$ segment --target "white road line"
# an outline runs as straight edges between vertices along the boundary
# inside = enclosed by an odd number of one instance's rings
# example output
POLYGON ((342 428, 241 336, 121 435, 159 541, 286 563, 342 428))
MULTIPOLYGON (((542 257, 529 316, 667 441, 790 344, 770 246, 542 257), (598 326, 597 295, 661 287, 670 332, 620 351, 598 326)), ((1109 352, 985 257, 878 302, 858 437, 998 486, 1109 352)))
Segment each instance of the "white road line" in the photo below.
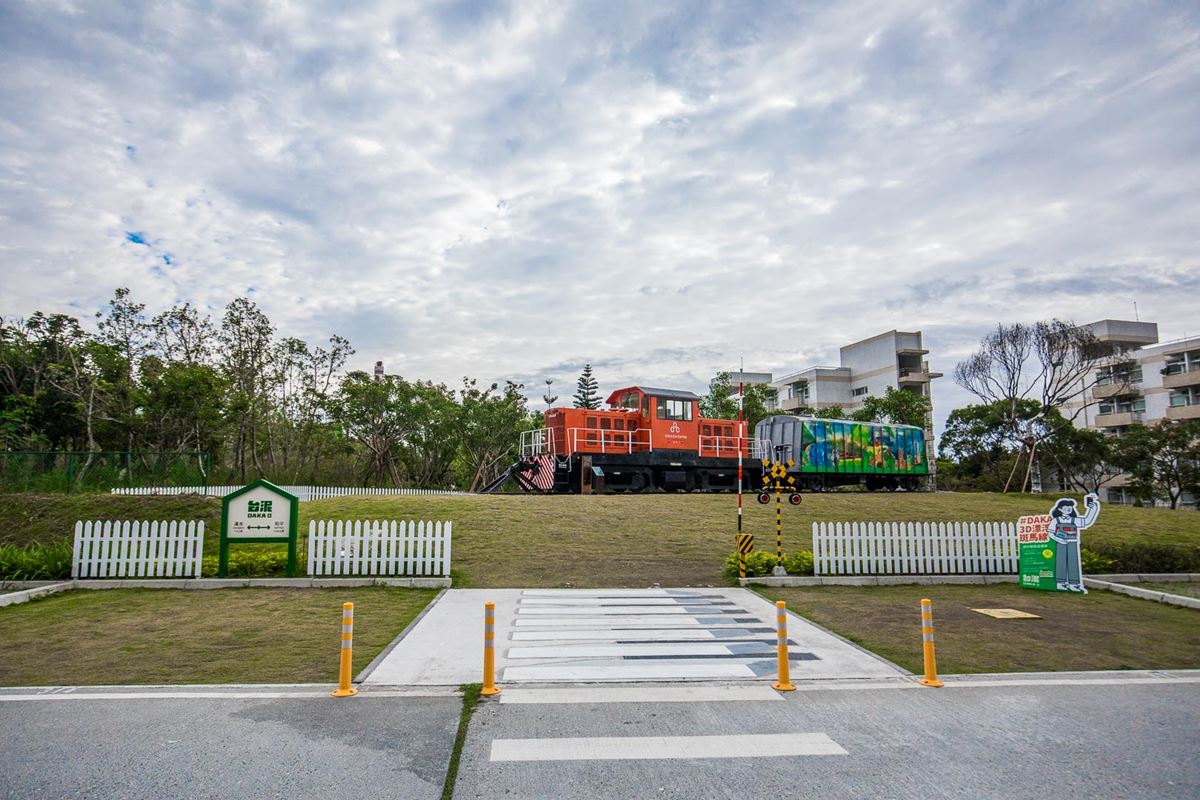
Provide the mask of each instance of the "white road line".
POLYGON ((627 682, 644 680, 697 679, 757 679, 754 671, 744 664, 727 662, 711 663, 698 660, 682 660, 667 662, 645 661, 599 661, 592 663, 569 662, 521 666, 504 667, 502 679, 506 681, 572 681, 587 682, 596 681, 627 682))
POLYGON ((553 615, 557 617, 570 616, 580 617, 614 615, 640 616, 645 615, 689 615, 693 616, 722 615, 728 612, 722 610, 730 607, 714 607, 710 613, 706 608, 705 613, 697 613, 684 606, 603 606, 587 607, 581 606, 569 607, 529 607, 521 606, 515 611, 519 615, 553 615))
POLYGON ((506 688, 499 697, 501 704, 573 704, 695 702, 755 702, 783 700, 783 695, 764 685, 737 686, 722 685, 718 686, 604 687, 600 686, 560 688, 506 688))
POLYGON ((832 755, 847 755, 847 751, 824 733, 796 733, 720 736, 548 738, 544 739, 493 739, 490 755, 491 762, 512 761, 634 760, 657 759, 702 759, 832 755))
MULTIPOLYGON (((634 656, 647 656, 667 658, 685 656, 732 656, 735 652, 723 643, 711 642, 656 642, 627 644, 605 643, 579 643, 550 646, 509 647, 506 654, 507 659, 554 658, 608 658, 634 656)), ((737 644, 755 644, 756 648, 751 652, 744 653, 742 657, 753 657, 766 658, 776 655, 775 641, 753 643, 742 642, 737 644)))
POLYGON ((627 607, 635 605, 642 606, 707 606, 719 601, 729 603, 723 598, 596 598, 552 598, 538 599, 522 598, 519 602, 520 607, 541 606, 572 607, 621 606, 627 607))
MULTIPOLYGON (((189 699, 311 699, 331 697, 329 691, 313 692, 114 692, 110 693, 82 692, 43 694, 0 694, 0 702, 58 701, 75 700, 145 700, 168 699, 172 700, 189 699)), ((431 690, 380 691, 376 690, 361 691, 354 699, 394 698, 399 697, 439 697, 452 696, 458 692, 431 690)))
POLYGON ((945 687, 951 688, 1030 686, 1076 686, 1125 685, 1129 684, 1150 685, 1189 683, 1200 683, 1200 677, 1158 677, 1136 678, 1077 678, 1043 678, 1026 680, 1014 679, 1010 680, 1004 679, 989 680, 983 679, 956 680, 952 678, 945 681, 945 687))
POLYGON ((642 589, 611 589, 589 590, 560 590, 522 590, 521 597, 668 597, 724 597, 721 593, 690 592, 686 590, 642 589))
POLYGON ((717 627, 724 625, 746 626, 749 622, 735 622, 731 619, 726 622, 717 622, 707 625, 692 616, 685 616, 681 614, 673 614, 669 616, 658 616, 648 614, 639 616, 587 616, 587 618, 554 618, 546 619, 539 616, 529 616, 525 619, 518 619, 511 622, 518 627, 702 627, 717 627))
MULTIPOLYGON (((621 641, 711 641, 718 639, 710 629, 645 629, 631 630, 585 629, 572 630, 516 631, 510 635, 511 641, 564 641, 581 640, 614 642, 621 641)), ((756 635, 744 629, 726 629, 745 634, 743 638, 751 638, 756 635)), ((726 641, 723 636, 720 641, 726 641)))

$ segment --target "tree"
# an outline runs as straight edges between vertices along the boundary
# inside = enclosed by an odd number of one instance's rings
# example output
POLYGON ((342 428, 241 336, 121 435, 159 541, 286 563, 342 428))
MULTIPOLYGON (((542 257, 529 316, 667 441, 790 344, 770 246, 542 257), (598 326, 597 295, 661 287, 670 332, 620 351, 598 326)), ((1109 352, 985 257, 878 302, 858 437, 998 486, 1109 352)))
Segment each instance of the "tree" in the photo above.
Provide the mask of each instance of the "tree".
POLYGON ((502 469, 514 460, 521 433, 530 423, 521 384, 506 381, 503 392, 498 392, 498 385, 493 383, 486 389, 479 389, 475 380, 464 378, 463 388, 460 392, 462 409, 459 437, 463 470, 469 491, 477 491, 498 477, 502 469))
POLYGON ((396 463, 398 450, 408 430, 406 409, 412 396, 411 386, 399 376, 387 375, 380 381, 363 371, 352 371, 344 377, 332 405, 335 417, 346 435, 363 445, 370 452, 370 462, 364 476, 365 482, 373 481, 377 485, 386 481, 397 487, 401 482, 396 463))
MULTIPOLYGON (((1095 385, 1094 368, 1108 355, 1090 330, 1056 319, 1031 325, 1020 323, 1001 325, 982 339, 978 351, 956 366, 954 373, 956 382, 989 405, 995 404, 1002 413, 1010 438, 1020 442, 1020 452, 1027 464, 1020 490, 1028 484, 1039 447, 1056 427, 1048 422, 1052 411, 1061 412, 1070 404, 1075 408, 1066 421, 1073 421, 1092 400, 1089 390, 1095 385), (1036 402, 1036 412, 1031 415, 1024 414, 1025 401, 1036 402)), ((1008 492, 1021 459, 1015 462, 1003 489, 1008 492)))
MULTIPOLYGON (((738 387, 734 385, 729 372, 721 372, 710 382, 708 394, 700 400, 700 413, 704 418, 737 420, 738 416, 738 387)), ((743 385, 742 393, 743 417, 746 424, 746 435, 749 437, 757 423, 769 415, 768 406, 775 398, 775 391, 765 384, 743 385)))
POLYGON ((888 423, 895 425, 909 425, 925 428, 932 409, 929 399, 917 393, 888 386, 884 397, 869 396, 864 399, 862 408, 854 412, 850 418, 856 421, 888 423))
POLYGON ((223 372, 229 382, 230 396, 228 407, 237 420, 237 430, 234 445, 234 469, 243 483, 247 476, 248 459, 260 474, 261 468, 258 457, 258 435, 261 419, 268 402, 273 352, 272 341, 274 329, 266 315, 252 302, 245 298, 235 298, 226 308, 219 337, 223 372))
POLYGON ((592 374, 591 364, 586 364, 577 382, 577 390, 574 396, 574 408, 599 409, 601 404, 598 394, 598 385, 592 374))
POLYGON ((548 407, 552 407, 555 402, 559 399, 557 395, 551 395, 551 387, 554 382, 553 378, 548 378, 543 381, 547 387, 542 399, 548 407))
POLYGON ((1166 499, 1172 509, 1176 508, 1183 493, 1200 494, 1200 421, 1173 421, 1165 420, 1154 426, 1132 425, 1114 444, 1113 462, 1130 474, 1129 487, 1134 496, 1144 501, 1166 499))

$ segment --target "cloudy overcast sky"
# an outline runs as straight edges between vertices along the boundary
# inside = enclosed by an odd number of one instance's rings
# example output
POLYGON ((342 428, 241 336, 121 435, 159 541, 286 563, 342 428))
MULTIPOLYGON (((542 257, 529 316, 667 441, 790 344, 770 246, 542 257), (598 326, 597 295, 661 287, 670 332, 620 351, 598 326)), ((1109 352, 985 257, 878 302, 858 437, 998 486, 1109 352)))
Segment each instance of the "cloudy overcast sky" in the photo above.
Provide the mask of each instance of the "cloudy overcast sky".
MULTIPOLYGON (((644 2, 135 4, 5 1, 0 14, 0 315, 57 310, 90 317, 118 286, 129 286, 151 313, 185 300, 218 314, 233 295, 250 295, 284 333, 317 342, 336 332, 350 339, 363 369, 383 358, 390 372, 456 384, 462 375, 523 380, 539 396, 546 376, 566 398, 584 361, 593 363, 603 391, 638 382, 701 390, 717 369, 791 370, 836 361, 839 346, 892 328, 924 331, 934 368, 948 373, 996 321, 1118 317, 1158 321, 1163 340, 1200 332, 1200 6, 1193 2, 879 3, 644 2)), ((939 419, 967 398, 947 376, 934 384, 939 419)))

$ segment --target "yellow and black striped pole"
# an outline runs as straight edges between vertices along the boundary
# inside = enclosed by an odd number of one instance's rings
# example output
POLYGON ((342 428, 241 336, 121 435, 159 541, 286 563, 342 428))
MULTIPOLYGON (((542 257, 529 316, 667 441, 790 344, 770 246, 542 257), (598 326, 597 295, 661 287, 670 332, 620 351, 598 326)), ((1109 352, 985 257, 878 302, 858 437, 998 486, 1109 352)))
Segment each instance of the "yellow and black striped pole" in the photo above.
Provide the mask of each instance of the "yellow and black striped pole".
POLYGON ((798 688, 790 682, 790 666, 788 648, 788 637, 785 601, 776 601, 777 615, 777 638, 778 680, 771 687, 779 691, 793 691, 798 688))
POLYGON ((485 603, 484 636, 483 681, 482 695, 489 696, 500 693, 501 689, 495 685, 494 672, 495 603, 490 601, 485 603))
POLYGON ((937 673, 931 605, 930 599, 921 599, 921 607, 924 665, 925 677, 918 682, 924 686, 940 687, 945 684, 938 679, 937 673))
POLYGON ((746 568, 746 557, 753 549, 753 534, 738 534, 736 542, 739 564, 739 577, 743 579, 747 577, 746 568))
POLYGON ((339 677, 338 688, 331 693, 333 697, 347 697, 356 695, 358 690, 351 686, 353 619, 353 603, 347 601, 343 606, 339 677))

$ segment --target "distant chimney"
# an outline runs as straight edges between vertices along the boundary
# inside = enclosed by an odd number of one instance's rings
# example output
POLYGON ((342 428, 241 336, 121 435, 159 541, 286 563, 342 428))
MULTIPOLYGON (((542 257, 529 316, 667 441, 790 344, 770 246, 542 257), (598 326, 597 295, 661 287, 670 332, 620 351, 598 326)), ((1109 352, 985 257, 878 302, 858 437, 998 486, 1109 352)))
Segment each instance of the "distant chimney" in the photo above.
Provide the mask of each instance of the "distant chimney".
POLYGON ((380 360, 375 362, 374 373, 374 377, 376 381, 381 381, 384 377, 384 365, 382 360, 380 360))

